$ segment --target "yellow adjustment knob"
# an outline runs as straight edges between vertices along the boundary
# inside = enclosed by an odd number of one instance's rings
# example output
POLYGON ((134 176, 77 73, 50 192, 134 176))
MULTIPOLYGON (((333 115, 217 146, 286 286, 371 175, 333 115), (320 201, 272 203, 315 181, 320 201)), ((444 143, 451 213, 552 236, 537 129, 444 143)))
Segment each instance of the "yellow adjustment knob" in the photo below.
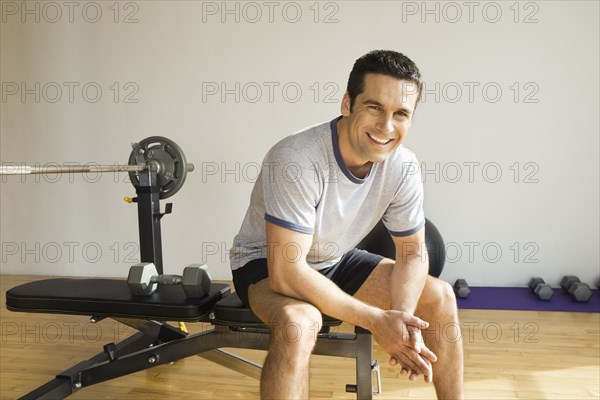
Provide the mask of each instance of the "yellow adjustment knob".
POLYGON ((133 199, 129 197, 124 197, 124 201, 128 203, 133 203, 133 199))
POLYGON ((178 325, 180 330, 186 333, 188 333, 187 327, 186 326, 184 322, 179 322, 178 325))

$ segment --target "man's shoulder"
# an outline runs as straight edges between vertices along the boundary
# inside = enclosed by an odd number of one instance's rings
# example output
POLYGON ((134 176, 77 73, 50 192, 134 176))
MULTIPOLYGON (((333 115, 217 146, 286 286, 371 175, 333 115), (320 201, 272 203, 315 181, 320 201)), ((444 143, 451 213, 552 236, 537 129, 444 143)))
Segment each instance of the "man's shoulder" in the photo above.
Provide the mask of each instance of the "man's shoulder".
POLYGON ((412 175, 418 173, 420 170, 420 165, 415 153, 402 144, 382 162, 378 170, 377 176, 381 179, 387 180, 388 179, 395 181, 403 182, 406 178, 407 174, 412 175))
POLYGON ((331 145, 331 132, 330 121, 316 124, 303 129, 282 139, 271 148, 268 153, 267 158, 283 158, 295 160, 298 159, 305 159, 313 161, 317 161, 325 157, 328 152, 331 145))
POLYGON ((416 154, 402 143, 385 161, 386 163, 395 165, 407 163, 418 162, 416 154))

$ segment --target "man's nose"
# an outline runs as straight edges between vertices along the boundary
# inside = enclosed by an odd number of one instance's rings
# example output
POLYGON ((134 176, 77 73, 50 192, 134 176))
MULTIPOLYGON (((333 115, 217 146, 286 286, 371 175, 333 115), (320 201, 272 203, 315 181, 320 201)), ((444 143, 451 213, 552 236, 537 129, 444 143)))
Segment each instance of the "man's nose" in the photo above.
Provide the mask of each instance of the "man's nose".
POLYGON ((380 131, 382 133, 387 135, 393 132, 393 122, 392 115, 382 114, 384 115, 381 115, 377 122, 377 127, 380 131))

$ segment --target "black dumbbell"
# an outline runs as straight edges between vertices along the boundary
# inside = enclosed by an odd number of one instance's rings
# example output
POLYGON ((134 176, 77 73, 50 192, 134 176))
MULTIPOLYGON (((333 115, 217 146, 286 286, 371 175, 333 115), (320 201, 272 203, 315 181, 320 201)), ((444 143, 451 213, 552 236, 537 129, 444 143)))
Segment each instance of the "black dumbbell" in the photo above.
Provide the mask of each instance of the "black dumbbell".
POLYGON ((528 285, 531 291, 535 293, 540 300, 545 300, 547 301, 551 299, 554 293, 550 285, 546 284, 544 280, 540 277, 534 277, 530 279, 530 280, 528 285))
POLYGON ((576 276, 563 276, 560 283, 561 288, 567 292, 569 288, 572 283, 580 282, 579 278, 576 276))
POLYGON ((456 294, 459 298, 466 298, 468 297, 470 293, 470 289, 465 279, 457 279, 454 284, 454 290, 456 294))
POLYGON ((564 276, 562 279, 560 284, 563 289, 570 294, 573 299, 578 302, 588 302, 592 295, 591 287, 586 283, 580 282, 579 278, 575 276, 564 276))
POLYGON ((139 263, 131 267, 129 273, 127 281, 130 290, 133 295, 143 296, 147 296, 153 293, 157 289, 159 284, 166 285, 177 285, 181 284, 187 296, 191 298, 197 298, 202 297, 209 292, 211 284, 210 276, 206 265, 193 264, 185 268, 182 276, 176 275, 159 275, 153 263, 139 263))

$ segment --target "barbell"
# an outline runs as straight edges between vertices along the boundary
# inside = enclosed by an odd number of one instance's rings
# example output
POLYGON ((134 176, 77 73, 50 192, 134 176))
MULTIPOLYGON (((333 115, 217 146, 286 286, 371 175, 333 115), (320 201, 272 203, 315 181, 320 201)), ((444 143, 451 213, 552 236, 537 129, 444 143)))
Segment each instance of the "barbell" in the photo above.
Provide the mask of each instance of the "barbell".
POLYGON ((182 149, 174 142, 167 138, 159 136, 151 136, 137 143, 132 143, 133 148, 129 158, 128 165, 74 165, 52 166, 6 165, 0 166, 0 175, 54 174, 67 173, 79 173, 128 172, 133 186, 138 188, 140 180, 140 174, 152 168, 156 173, 157 182, 160 189, 159 198, 164 199, 173 195, 183 186, 187 173, 194 170, 194 165, 187 162, 182 149))

